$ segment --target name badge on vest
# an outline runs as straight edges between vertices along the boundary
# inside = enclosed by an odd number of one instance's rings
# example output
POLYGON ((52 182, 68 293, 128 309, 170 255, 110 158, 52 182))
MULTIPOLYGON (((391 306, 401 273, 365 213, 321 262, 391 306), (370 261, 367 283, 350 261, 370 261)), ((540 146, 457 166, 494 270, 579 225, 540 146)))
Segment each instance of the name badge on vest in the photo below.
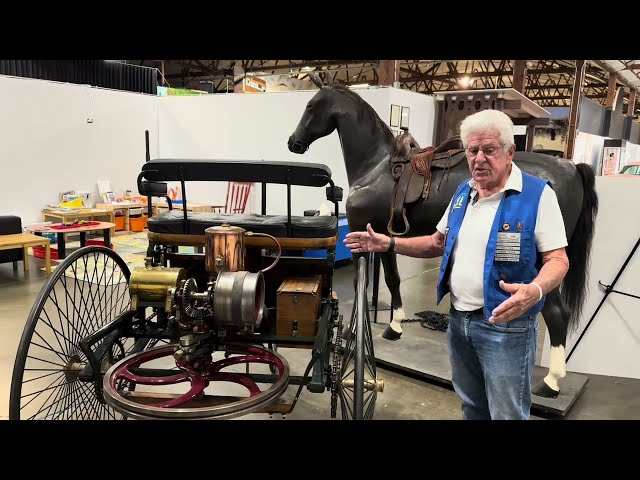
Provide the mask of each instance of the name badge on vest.
POLYGON ((521 235, 520 233, 504 232, 498 232, 496 250, 494 259, 495 261, 520 262, 520 247, 521 235))

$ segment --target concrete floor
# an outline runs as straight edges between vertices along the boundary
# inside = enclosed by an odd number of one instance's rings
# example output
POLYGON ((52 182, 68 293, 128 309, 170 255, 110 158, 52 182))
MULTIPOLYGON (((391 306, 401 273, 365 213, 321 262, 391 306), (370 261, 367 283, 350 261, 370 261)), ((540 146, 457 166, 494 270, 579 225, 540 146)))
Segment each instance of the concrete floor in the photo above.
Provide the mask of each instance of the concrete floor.
MULTIPOLYGON (((43 261, 30 256, 31 271, 23 272, 21 263, 15 272, 10 264, 0 264, 0 419, 7 419, 12 371, 17 348, 28 314, 36 297, 47 277, 41 269, 43 261)), ((460 403, 455 393, 446 383, 433 382, 398 371, 378 367, 378 377, 384 379, 385 387, 384 392, 379 394, 376 405, 375 418, 381 420, 427 420, 434 419, 447 420, 460 418, 460 403)), ((584 390, 565 417, 533 414, 532 419, 570 420, 585 419, 640 419, 640 380, 596 375, 589 375, 589 380, 584 390)), ((403 280, 413 279, 412 286, 419 280, 421 288, 402 289, 407 316, 412 317, 417 311, 428 310, 446 312, 449 304, 445 301, 439 306, 435 306, 435 287, 438 260, 420 260, 398 257, 399 270, 403 280)), ((285 418, 330 420, 330 393, 316 394, 303 389, 294 411, 285 418)), ((349 318, 353 301, 352 264, 335 269, 334 286, 340 300, 341 311, 345 317, 345 322, 349 318)), ((301 374, 310 358, 309 350, 291 349, 279 349, 291 365, 292 374, 301 374)), ((389 293, 381 279, 380 301, 389 302, 389 293)), ((387 323, 389 311, 382 311, 377 322, 387 323)), ((406 324, 405 335, 410 334, 412 328, 421 328, 418 323, 406 324)), ((269 415, 253 414, 242 418, 253 419, 268 419, 269 415)), ((290 386, 284 397, 292 397, 297 387, 290 386)), ((444 342, 444 333, 434 332, 434 338, 440 337, 444 342)))

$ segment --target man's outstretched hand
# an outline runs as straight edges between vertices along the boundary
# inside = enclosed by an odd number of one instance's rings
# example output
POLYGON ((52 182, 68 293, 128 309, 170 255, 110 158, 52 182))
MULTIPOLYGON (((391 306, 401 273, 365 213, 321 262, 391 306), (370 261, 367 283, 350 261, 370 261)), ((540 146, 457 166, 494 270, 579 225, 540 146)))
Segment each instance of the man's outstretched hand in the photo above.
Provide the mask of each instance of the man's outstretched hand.
POLYGON ((379 252, 386 252, 389 248, 390 240, 388 236, 374 232, 369 222, 366 231, 355 232, 351 232, 347 234, 344 240, 345 246, 350 249, 352 253, 379 252))
POLYGON ((511 294, 511 297, 506 300, 493 310, 492 315, 488 320, 492 323, 503 323, 518 317, 531 308, 539 300, 539 290, 532 284, 510 284, 500 280, 499 285, 504 291, 511 294))

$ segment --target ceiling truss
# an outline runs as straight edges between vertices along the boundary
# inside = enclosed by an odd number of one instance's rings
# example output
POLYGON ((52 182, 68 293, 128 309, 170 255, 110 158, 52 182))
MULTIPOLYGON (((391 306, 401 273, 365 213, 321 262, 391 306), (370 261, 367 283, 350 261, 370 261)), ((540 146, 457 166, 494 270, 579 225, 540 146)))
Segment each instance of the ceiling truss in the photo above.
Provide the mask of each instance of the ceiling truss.
MULTIPOLYGON (((207 90, 217 93, 233 91, 234 75, 251 75, 280 74, 303 77, 308 70, 324 70, 329 72, 335 82, 350 85, 367 83, 371 85, 377 85, 379 60, 151 60, 129 62, 159 69, 165 86, 200 89, 207 83, 207 90)), ((400 60, 399 75, 400 88, 428 94, 438 91, 461 89, 488 89, 513 87, 514 62, 510 60, 400 60)), ((575 70, 575 60, 527 60, 526 65, 524 94, 542 107, 569 106, 573 89, 575 70)), ((624 111, 626 115, 630 89, 629 85, 635 86, 635 82, 626 79, 640 78, 640 61, 589 61, 582 92, 587 97, 603 105, 606 104, 610 72, 614 72, 618 76, 617 87, 624 87, 624 111)), ((640 118, 640 101, 636 101, 634 118, 640 118)))

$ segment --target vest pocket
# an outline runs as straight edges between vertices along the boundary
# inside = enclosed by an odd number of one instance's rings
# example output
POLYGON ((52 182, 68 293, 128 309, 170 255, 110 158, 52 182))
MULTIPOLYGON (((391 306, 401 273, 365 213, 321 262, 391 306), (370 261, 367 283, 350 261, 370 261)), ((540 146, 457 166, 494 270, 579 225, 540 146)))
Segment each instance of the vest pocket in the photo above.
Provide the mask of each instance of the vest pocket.
POLYGON ((521 230, 520 255, 520 262, 528 265, 533 262, 535 262, 535 258, 532 258, 532 252, 535 252, 535 247, 534 232, 531 230, 521 230))

